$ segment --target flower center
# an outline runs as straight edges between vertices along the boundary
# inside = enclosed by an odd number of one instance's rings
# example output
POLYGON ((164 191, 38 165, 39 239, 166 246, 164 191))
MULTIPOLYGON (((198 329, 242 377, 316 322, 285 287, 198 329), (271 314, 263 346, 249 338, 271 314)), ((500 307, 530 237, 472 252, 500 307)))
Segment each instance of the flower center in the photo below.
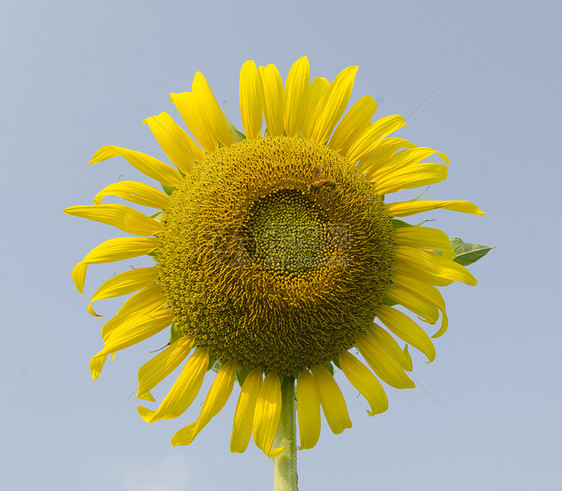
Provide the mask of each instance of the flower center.
POLYGON ((327 363, 354 345, 357 336, 372 322, 389 283, 394 249, 391 224, 381 199, 352 165, 326 146, 297 138, 278 137, 244 141, 210 154, 172 195, 171 203, 164 215, 156 257, 163 290, 182 333, 194 337, 197 346, 207 347, 212 355, 221 362, 232 361, 247 369, 276 370, 282 375, 292 375, 306 367, 327 363))

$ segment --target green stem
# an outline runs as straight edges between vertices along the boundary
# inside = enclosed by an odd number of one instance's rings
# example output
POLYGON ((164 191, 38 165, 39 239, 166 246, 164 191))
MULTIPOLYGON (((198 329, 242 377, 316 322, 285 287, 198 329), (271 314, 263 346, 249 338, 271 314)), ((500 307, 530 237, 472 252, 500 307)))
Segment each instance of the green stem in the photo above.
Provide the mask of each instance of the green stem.
POLYGON ((281 387, 282 395, 282 407, 280 420, 275 439, 274 447, 284 447, 284 451, 277 457, 273 459, 274 471, 274 491, 298 491, 297 460, 296 429, 296 413, 294 377, 284 379, 281 387))

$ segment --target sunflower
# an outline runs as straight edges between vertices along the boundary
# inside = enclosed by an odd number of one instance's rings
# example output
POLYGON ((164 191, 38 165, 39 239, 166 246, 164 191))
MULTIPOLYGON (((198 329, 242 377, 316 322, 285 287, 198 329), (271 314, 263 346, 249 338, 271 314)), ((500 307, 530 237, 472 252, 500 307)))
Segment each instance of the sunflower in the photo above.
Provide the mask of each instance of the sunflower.
POLYGON ((311 78, 306 56, 294 62, 284 83, 275 65, 258 66, 247 60, 241 68, 239 94, 243 133, 235 129, 223 113, 202 73, 196 72, 191 92, 170 94, 192 137, 165 112, 144 120, 175 168, 147 154, 108 144, 96 152, 90 165, 120 156, 145 175, 161 184, 163 191, 137 181, 122 181, 109 185, 95 196, 93 205, 66 208, 65 213, 112 225, 134 237, 113 238, 92 249, 73 269, 72 276, 78 290, 82 293, 88 265, 150 255, 155 266, 128 270, 107 280, 94 294, 87 308, 95 317, 94 301, 133 293, 114 316, 101 327, 104 346, 90 361, 91 376, 97 379, 108 356, 170 328, 169 344, 139 369, 137 398, 155 403, 151 390, 183 364, 169 392, 156 408, 138 407, 140 415, 147 423, 181 416, 193 403, 211 367, 216 374, 196 420, 173 435, 172 445, 188 445, 227 402, 237 379, 241 387, 234 415, 230 451, 244 452, 252 435, 257 446, 272 458, 284 450, 273 445, 283 406, 296 399, 301 450, 313 447, 320 437, 321 411, 334 434, 352 427, 345 400, 333 374, 339 370, 366 399, 370 416, 386 411, 389 403, 381 382, 397 389, 413 388, 410 346, 422 352, 430 363, 436 357, 432 338, 404 310, 435 328, 434 339, 446 331, 448 322, 443 298, 438 288, 458 281, 475 286, 476 278, 455 260, 455 253, 446 234, 434 228, 410 225, 399 219, 438 208, 467 213, 483 214, 469 201, 385 201, 386 195, 444 181, 450 163, 444 154, 391 135, 406 124, 399 114, 372 121, 377 105, 371 96, 363 96, 346 111, 358 67, 345 68, 331 83, 324 78, 311 78), (161 211, 148 215, 122 204, 102 204, 107 195, 161 211), (435 155, 443 162, 426 162, 435 155))

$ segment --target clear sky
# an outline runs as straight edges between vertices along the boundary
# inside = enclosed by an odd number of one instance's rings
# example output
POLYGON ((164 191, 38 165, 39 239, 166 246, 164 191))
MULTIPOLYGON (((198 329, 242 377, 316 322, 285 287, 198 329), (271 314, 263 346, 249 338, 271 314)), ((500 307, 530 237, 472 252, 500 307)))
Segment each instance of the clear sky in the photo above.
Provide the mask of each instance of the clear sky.
MULTIPOLYGON (((436 342, 437 360, 428 366, 421 355, 414 358, 417 389, 409 391, 388 390, 391 407, 384 415, 367 418, 367 403, 343 382, 354 427, 335 437, 324 425, 318 446, 298 454, 301 490, 372 489, 379 490, 560 490, 561 423, 560 330, 560 158, 557 152, 561 132, 560 3, 553 1, 293 1, 162 1, 30 2, 2 2, 0 25, 0 163, 2 224, 2 311, 0 488, 8 490, 265 490, 271 488, 272 463, 252 444, 243 456, 228 453, 235 396, 190 447, 171 448, 171 434, 195 418, 199 402, 180 420, 146 424, 138 416, 134 396, 137 369, 167 337, 124 351, 94 383, 88 371, 88 359, 101 348, 100 321, 85 312, 88 298, 103 280, 123 266, 90 267, 85 296, 78 295, 70 278, 71 267, 92 247, 116 234, 110 227, 62 215, 63 207, 89 203, 97 191, 120 178, 144 179, 120 158, 88 168, 89 159, 102 144, 114 144, 165 157, 142 122, 148 113, 173 112, 168 93, 189 90, 195 70, 203 72, 234 122, 238 122, 238 76, 242 62, 275 63, 284 77, 291 63, 306 53, 314 76, 334 77, 344 66, 359 65, 353 99, 371 93, 379 103, 378 115, 411 114, 431 93, 440 88, 410 119, 399 135, 447 153, 452 158, 448 181, 429 190, 429 199, 471 199, 488 213, 483 217, 440 211, 427 216, 451 235, 498 247, 471 269, 480 282, 476 289, 460 284, 446 289, 450 331, 436 342)), ((98 307, 107 319, 119 304, 110 301, 98 307)))

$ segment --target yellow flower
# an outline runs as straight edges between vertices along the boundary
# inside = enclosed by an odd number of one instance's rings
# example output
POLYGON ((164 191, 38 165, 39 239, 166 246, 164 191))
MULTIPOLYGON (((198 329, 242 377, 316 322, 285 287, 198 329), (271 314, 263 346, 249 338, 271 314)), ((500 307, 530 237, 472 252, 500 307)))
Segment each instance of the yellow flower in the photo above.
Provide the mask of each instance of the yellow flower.
POLYGON ((369 415, 382 413, 389 404, 380 380, 396 389, 415 387, 407 373, 413 369, 408 344, 422 352, 430 362, 436 355, 431 337, 402 310, 407 309, 428 325, 441 321, 434 338, 447 330, 446 306, 437 287, 458 281, 475 286, 476 278, 457 262, 446 233, 430 227, 409 226, 398 218, 440 208, 472 214, 483 213, 469 201, 385 201, 385 195, 445 180, 449 162, 444 154, 391 135, 406 124, 399 114, 371 121, 378 106, 370 96, 362 97, 346 111, 358 67, 345 68, 331 83, 322 77, 310 80, 308 59, 304 57, 294 62, 284 83, 275 65, 257 67, 252 60, 242 64, 239 92, 244 136, 227 121, 202 73, 196 72, 191 91, 170 96, 193 138, 165 112, 144 120, 175 168, 139 151, 104 145, 91 160, 92 165, 119 155, 139 170, 162 185, 164 192, 140 182, 124 181, 107 186, 94 197, 94 205, 68 207, 65 213, 109 224, 137 237, 113 238, 92 249, 73 269, 73 281, 82 293, 88 265, 122 260, 149 254, 155 258, 156 266, 130 270, 110 278, 94 293, 87 310, 94 316, 93 301, 134 293, 101 329, 105 347, 90 360, 92 378, 97 379, 108 356, 172 327, 169 345, 139 369, 138 398, 155 402, 150 391, 183 362, 183 368, 165 398, 154 410, 139 405, 139 413, 146 422, 179 417, 192 405, 211 366, 217 373, 196 420, 173 435, 172 445, 188 445, 227 402, 237 378, 241 385, 234 416, 231 451, 244 452, 252 435, 257 446, 272 458, 283 450, 272 446, 282 409, 281 384, 285 378, 296 378, 300 448, 312 448, 320 438, 320 409, 334 434, 352 426, 344 398, 334 376, 334 364, 370 404, 369 415), (148 216, 126 205, 102 203, 107 195, 163 211, 148 216), (426 162, 427 158, 438 155, 445 163, 426 162))

